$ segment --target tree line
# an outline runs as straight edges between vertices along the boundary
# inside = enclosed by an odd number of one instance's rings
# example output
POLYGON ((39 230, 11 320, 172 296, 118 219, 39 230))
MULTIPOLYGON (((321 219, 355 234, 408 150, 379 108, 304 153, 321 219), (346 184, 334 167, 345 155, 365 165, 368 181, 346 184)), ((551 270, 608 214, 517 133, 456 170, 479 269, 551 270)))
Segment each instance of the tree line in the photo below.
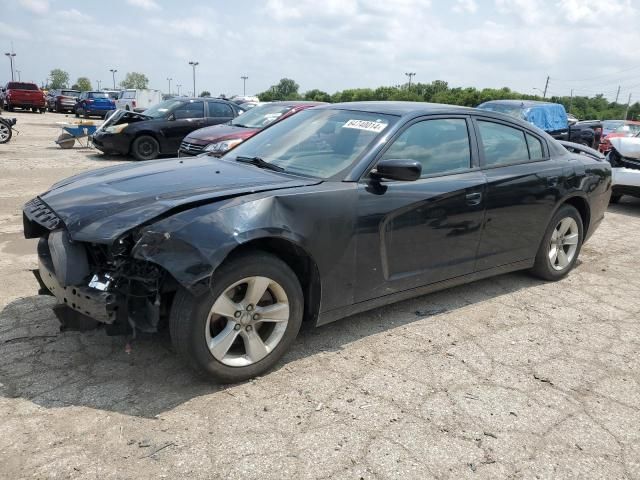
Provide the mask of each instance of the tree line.
MULTIPOLYGON (((89 78, 84 76, 78 77, 75 83, 70 84, 70 77, 68 73, 61 69, 54 69, 50 72, 49 79, 48 88, 53 89, 70 88, 75 90, 84 91, 89 91, 93 89, 92 83, 89 78)), ((123 80, 118 85, 124 89, 147 89, 149 81, 146 75, 138 72, 128 72, 123 80)))
MULTIPOLYGON (((479 90, 473 87, 450 87, 446 81, 435 80, 430 83, 417 83, 409 85, 383 86, 374 89, 368 88, 347 89, 330 94, 316 88, 300 94, 298 85, 293 79, 283 78, 275 85, 257 95, 261 101, 291 100, 305 100, 335 103, 339 102, 387 100, 429 102, 474 107, 486 101, 507 99, 544 100, 563 104, 566 110, 582 120, 591 119, 623 119, 627 105, 608 101, 601 93, 592 97, 582 96, 571 97, 567 96, 555 96, 545 99, 537 95, 524 94, 505 87, 498 89, 487 88, 479 90)), ((637 120, 640 116, 640 102, 636 102, 629 107, 627 118, 637 120)))

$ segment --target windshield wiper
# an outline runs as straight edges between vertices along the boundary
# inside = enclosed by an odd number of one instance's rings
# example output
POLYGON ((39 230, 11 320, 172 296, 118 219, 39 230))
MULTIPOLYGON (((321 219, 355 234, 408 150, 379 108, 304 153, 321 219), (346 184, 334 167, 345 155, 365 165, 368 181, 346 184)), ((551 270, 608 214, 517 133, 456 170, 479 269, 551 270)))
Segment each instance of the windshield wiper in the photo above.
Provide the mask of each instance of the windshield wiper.
POLYGON ((285 170, 284 168, 268 162, 261 158, 256 156, 255 157, 237 156, 236 161, 244 163, 248 163, 257 166, 257 167, 271 170, 279 172, 284 172, 285 170))

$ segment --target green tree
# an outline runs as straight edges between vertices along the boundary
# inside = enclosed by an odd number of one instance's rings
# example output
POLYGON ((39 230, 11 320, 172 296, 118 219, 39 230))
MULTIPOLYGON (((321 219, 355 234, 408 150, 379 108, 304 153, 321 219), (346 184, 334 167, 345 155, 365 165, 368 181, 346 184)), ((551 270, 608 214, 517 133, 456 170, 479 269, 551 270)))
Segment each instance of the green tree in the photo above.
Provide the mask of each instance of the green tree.
POLYGON ((272 86, 266 91, 258 94, 259 99, 262 101, 287 100, 296 100, 300 98, 300 94, 298 93, 299 85, 294 80, 286 78, 282 78, 278 84, 272 86))
POLYGON ((50 79, 49 88, 54 89, 67 88, 69 81, 69 74, 65 71, 61 69, 52 69, 49 75, 50 79))
POLYGON ((314 89, 309 91, 305 92, 304 97, 305 100, 313 101, 326 102, 331 102, 331 95, 326 92, 322 91, 318 89, 314 89))
POLYGON ((128 72, 125 77, 120 83, 120 87, 127 89, 147 89, 149 81, 147 77, 143 74, 138 72, 128 72))
POLYGON ((211 96, 210 92, 205 90, 206 91, 202 91, 199 96, 202 97, 209 97, 211 96))
POLYGON ((85 77, 79 77, 76 82, 72 87, 74 89, 82 91, 88 91, 92 90, 92 86, 90 81, 89 78, 85 77))

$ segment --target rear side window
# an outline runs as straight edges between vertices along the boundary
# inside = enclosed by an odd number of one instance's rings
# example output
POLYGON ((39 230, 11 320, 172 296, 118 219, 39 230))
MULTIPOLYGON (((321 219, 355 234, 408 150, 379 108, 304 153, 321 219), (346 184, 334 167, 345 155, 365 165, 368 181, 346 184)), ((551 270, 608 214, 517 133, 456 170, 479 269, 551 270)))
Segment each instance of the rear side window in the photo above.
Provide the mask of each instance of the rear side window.
POLYGON ((462 119, 435 119, 417 122, 409 127, 399 136, 385 153, 382 159, 407 159, 419 161, 422 166, 422 177, 438 174, 460 171, 469 169, 471 165, 471 157, 469 139, 466 120, 462 119))
POLYGON ((219 102, 208 102, 208 117, 233 117, 233 111, 230 106, 219 102))
POLYGON ((478 125, 484 159, 484 166, 493 166, 525 162, 529 160, 529 153, 525 137, 525 133, 521 130, 501 124, 484 121, 478 121, 478 125))
POLYGON ((128 99, 135 99, 136 97, 136 91, 124 91, 121 98, 128 99))
POLYGON ((39 90, 39 89, 36 84, 31 83, 15 82, 8 82, 7 89, 29 90, 39 90))
POLYGON ((526 133, 526 138, 529 149, 529 155, 531 160, 539 160, 544 158, 544 155, 541 141, 532 135, 526 133))

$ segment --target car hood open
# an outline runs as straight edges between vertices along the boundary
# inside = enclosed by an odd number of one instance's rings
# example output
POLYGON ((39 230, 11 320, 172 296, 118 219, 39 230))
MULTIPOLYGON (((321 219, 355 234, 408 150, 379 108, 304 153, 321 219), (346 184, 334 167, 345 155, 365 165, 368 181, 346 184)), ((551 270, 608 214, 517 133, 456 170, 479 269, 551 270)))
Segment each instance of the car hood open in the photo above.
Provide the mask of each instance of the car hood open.
POLYGON ((198 144, 207 144, 220 141, 234 139, 245 139, 255 134, 260 129, 240 127, 227 124, 222 125, 218 125, 202 128, 190 133, 184 140, 186 142, 198 144))
POLYGON ((182 209, 223 199, 257 192, 317 184, 317 180, 288 176, 249 165, 202 156, 185 161, 178 159, 143 162, 133 165, 121 165, 83 173, 59 182, 40 197, 62 220, 74 240, 101 243, 110 243, 129 230, 176 209, 182 209))
POLYGON ((640 138, 636 137, 616 137, 608 139, 611 144, 618 152, 618 153, 624 157, 640 160, 640 138))

